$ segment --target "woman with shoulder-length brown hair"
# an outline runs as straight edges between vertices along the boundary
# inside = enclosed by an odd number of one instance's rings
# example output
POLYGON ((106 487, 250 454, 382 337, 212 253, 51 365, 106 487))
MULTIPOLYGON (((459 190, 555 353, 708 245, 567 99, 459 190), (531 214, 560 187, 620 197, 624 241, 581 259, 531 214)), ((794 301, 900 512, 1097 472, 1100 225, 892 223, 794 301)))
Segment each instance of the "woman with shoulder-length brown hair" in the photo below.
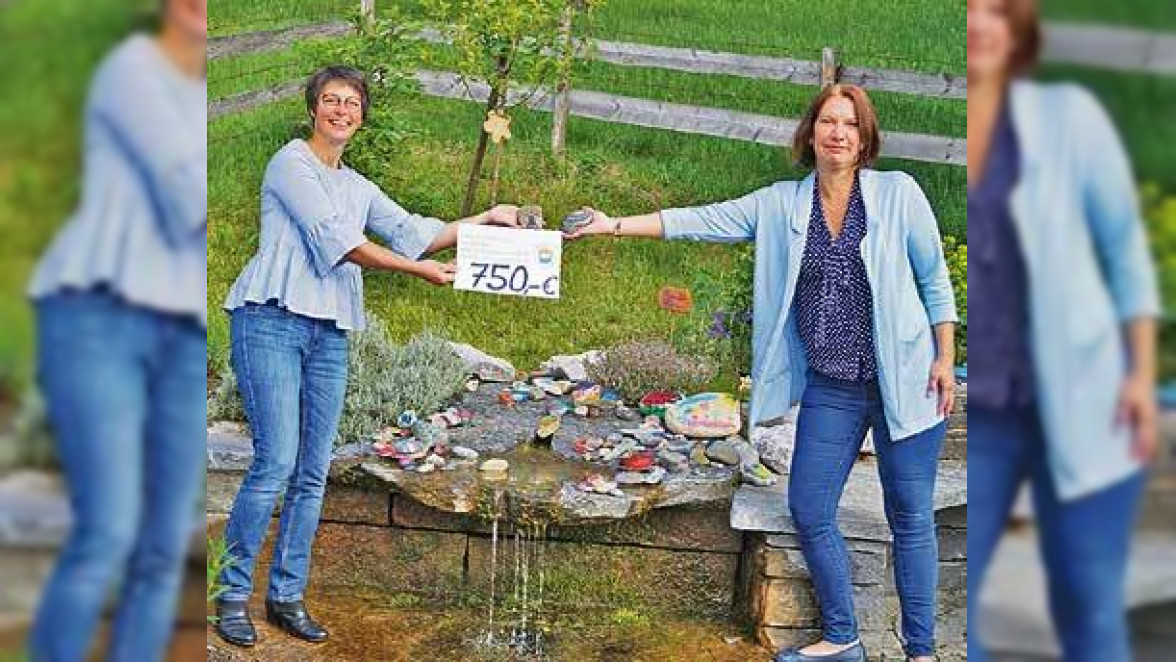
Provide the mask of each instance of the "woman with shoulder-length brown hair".
POLYGON ((888 520, 895 539, 895 577, 902 608, 902 628, 907 656, 928 661, 934 653, 937 562, 933 501, 937 462, 953 397, 953 336, 957 313, 935 217, 920 187, 907 173, 872 170, 881 142, 876 114, 864 90, 852 85, 833 85, 816 96, 797 130, 792 151, 798 164, 814 170, 800 181, 780 181, 732 201, 616 219, 596 210, 590 224, 570 234, 569 239, 596 234, 720 242, 755 241, 751 425, 785 415, 794 403, 800 402, 796 446, 790 472, 789 504, 823 615, 823 639, 813 645, 779 651, 776 662, 866 660, 866 653, 858 637, 847 549, 835 522, 840 496, 867 431, 873 429, 888 520))
POLYGON ((1029 0, 968 0, 968 184, 970 347, 974 368, 969 376, 968 659, 983 662, 989 658, 979 640, 978 600, 992 554, 1006 525, 1017 491, 1027 482, 1031 484, 1053 620, 1067 661, 1121 662, 1130 659, 1124 600, 1124 582, 1130 537, 1143 486, 1142 467, 1157 446, 1157 407, 1155 391, 1155 319, 1159 311, 1157 288, 1128 159, 1106 113, 1088 92, 1071 84, 1038 84, 1025 79, 1035 64, 1041 40, 1036 2, 1029 0))

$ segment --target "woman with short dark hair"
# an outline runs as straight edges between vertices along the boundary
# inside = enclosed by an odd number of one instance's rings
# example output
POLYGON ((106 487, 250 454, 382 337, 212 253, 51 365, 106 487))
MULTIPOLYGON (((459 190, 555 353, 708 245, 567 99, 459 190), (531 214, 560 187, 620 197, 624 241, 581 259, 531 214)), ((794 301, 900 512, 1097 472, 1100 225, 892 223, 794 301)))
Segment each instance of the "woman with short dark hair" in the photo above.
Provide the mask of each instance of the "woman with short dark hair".
POLYGON ((38 607, 30 638, 30 660, 65 662, 86 659, 113 587, 119 587, 104 659, 119 662, 163 660, 174 631, 179 593, 204 468, 206 344, 206 55, 207 13, 205 0, 162 1, 158 32, 130 35, 102 60, 92 79, 85 110, 85 154, 79 204, 39 262, 29 290, 36 307, 37 376, 70 499, 72 526, 38 607))
POLYGON ((1145 480, 1141 468, 1155 452, 1158 439, 1155 349, 1159 296, 1128 157, 1105 111, 1089 92, 1072 84, 1040 84, 1025 78, 1035 65, 1041 39, 1036 3, 1031 0, 968 0, 968 219, 971 260, 969 264, 970 346, 974 367, 969 376, 968 660, 983 662, 989 658, 980 641, 979 598, 994 550, 1007 525, 1017 493, 1028 483, 1048 582, 1050 610, 1065 661, 1122 662, 1131 659, 1124 593, 1130 539, 1145 480))
POLYGON ((909 174, 871 170, 881 144, 876 115, 864 89, 834 84, 817 95, 801 122, 792 147, 795 161, 815 170, 801 181, 781 181, 737 199, 712 205, 616 219, 596 210, 590 224, 570 234, 569 238, 598 234, 721 242, 755 241, 751 426, 787 414, 792 404, 801 402, 789 486, 789 504, 823 616, 823 641, 778 652, 776 662, 866 660, 866 652, 858 637, 848 553, 835 521, 839 500, 867 430, 873 429, 887 517, 894 536, 895 569, 906 652, 913 660, 930 660, 933 654, 938 560, 933 505, 937 463, 954 397, 954 298, 935 218, 923 191, 909 174))
POLYGON ((364 328, 361 268, 401 272, 440 286, 454 281, 454 265, 421 257, 455 244, 459 222, 517 226, 515 206, 503 205, 452 224, 408 213, 367 179, 342 163, 343 150, 365 119, 370 101, 363 73, 350 67, 330 66, 312 74, 306 86, 307 109, 313 126, 311 138, 291 140, 269 161, 262 185, 259 248, 232 286, 224 305, 231 315, 231 360, 253 436, 254 458, 235 499, 226 530, 226 542, 235 562, 219 578, 227 589, 217 602, 217 633, 232 644, 251 647, 257 639, 247 606, 253 587, 253 569, 279 493, 285 493, 273 555, 266 604, 267 619, 290 634, 311 642, 325 641, 328 632, 309 616, 303 601, 332 448, 343 409, 348 367, 348 332, 364 328), (367 240, 367 230, 382 238, 386 247, 367 240))

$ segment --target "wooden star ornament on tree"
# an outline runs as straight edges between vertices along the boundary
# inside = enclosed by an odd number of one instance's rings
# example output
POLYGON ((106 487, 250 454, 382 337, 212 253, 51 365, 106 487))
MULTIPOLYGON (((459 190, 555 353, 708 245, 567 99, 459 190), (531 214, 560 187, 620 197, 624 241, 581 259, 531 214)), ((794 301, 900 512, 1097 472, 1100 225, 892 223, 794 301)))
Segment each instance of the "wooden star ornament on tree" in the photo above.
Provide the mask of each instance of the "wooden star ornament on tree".
POLYGON ((510 118, 500 109, 488 111, 486 120, 483 125, 483 129, 487 133, 494 144, 500 144, 511 137, 510 128, 510 118))

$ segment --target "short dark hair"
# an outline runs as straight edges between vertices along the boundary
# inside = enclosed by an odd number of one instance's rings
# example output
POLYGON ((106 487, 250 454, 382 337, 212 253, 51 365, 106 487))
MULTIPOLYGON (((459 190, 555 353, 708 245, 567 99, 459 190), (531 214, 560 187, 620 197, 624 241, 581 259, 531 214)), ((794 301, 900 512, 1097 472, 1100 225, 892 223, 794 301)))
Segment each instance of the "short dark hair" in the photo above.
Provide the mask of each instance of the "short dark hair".
POLYGON ((337 81, 348 85, 360 94, 362 107, 362 116, 366 121, 370 103, 370 99, 365 76, 360 70, 353 67, 341 65, 332 65, 321 68, 311 75, 305 86, 305 100, 308 113, 313 117, 321 93, 328 83, 337 81))
POLYGON ((1030 73, 1037 64, 1042 44, 1042 37, 1037 0, 1014 0, 1009 3, 1007 13, 1011 35, 1014 42, 1014 50, 1009 63, 1010 74, 1016 76, 1030 73))
POLYGON ((815 150, 811 142, 815 133, 815 124, 826 102, 833 97, 840 97, 848 99, 853 103, 858 122, 861 150, 857 166, 870 167, 877 160, 881 146, 881 138, 876 111, 865 90, 857 85, 835 84, 825 88, 814 98, 794 134, 792 150, 793 161, 801 167, 814 167, 816 162, 815 150))

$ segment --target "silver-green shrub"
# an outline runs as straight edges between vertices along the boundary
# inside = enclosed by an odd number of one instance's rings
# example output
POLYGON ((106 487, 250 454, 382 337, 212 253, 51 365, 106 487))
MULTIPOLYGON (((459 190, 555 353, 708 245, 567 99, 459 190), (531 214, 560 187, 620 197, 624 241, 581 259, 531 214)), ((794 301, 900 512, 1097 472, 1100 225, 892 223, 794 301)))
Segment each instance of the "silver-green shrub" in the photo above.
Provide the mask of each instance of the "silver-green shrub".
POLYGON ((650 391, 664 389, 688 393, 697 392, 705 388, 715 376, 716 371, 711 361, 703 357, 682 354, 667 342, 657 340, 628 342, 606 350, 594 360, 587 362, 585 367, 590 379, 598 383, 615 388, 627 402, 635 402, 650 391))
MULTIPOLYGON (((403 345, 397 345, 389 338, 385 325, 376 317, 369 314, 367 329, 351 333, 348 383, 344 410, 336 443, 360 440, 394 423, 395 418, 406 409, 412 409, 422 415, 438 411, 461 390, 467 376, 464 363, 453 351, 445 338, 431 332, 422 333, 403 345)), ((208 401, 208 419, 244 421, 245 417, 234 374, 227 364, 219 369, 219 380, 208 401)))

